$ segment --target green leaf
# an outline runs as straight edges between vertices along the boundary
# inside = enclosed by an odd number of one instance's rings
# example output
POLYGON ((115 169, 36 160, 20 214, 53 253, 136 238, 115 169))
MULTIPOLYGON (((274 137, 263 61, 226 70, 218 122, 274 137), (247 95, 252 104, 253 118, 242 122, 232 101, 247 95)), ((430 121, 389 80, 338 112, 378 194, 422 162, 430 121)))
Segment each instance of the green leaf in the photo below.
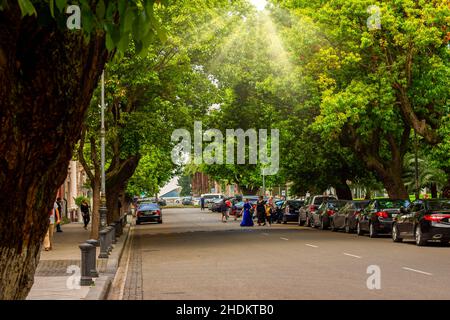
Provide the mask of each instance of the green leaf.
POLYGON ((104 0, 100 0, 97 5, 96 11, 96 15, 99 19, 103 19, 105 16, 106 9, 105 5, 104 0))
POLYGON ((30 0, 18 0, 18 2, 22 15, 22 17, 29 15, 33 15, 33 14, 37 16, 37 13, 33 5, 30 0))
POLYGON ((67 0, 56 0, 56 5, 60 12, 63 12, 67 4, 67 0))

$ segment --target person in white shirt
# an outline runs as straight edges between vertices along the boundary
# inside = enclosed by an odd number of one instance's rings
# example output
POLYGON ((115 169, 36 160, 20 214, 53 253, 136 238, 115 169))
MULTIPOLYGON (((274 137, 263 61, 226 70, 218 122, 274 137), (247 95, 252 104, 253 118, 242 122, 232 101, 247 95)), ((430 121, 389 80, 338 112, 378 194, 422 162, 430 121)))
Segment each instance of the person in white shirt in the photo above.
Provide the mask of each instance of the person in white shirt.
POLYGON ((60 217, 60 216, 57 203, 55 202, 52 210, 50 210, 49 217, 49 225, 44 241, 44 247, 45 251, 53 250, 52 249, 52 242, 55 225, 55 222, 59 223, 60 217))

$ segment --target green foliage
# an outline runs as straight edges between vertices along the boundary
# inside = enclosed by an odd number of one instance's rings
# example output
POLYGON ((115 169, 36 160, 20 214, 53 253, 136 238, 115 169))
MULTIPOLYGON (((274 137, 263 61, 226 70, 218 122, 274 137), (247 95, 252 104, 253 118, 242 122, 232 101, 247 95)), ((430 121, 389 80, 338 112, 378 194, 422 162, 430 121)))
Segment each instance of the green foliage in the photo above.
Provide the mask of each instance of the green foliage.
POLYGON ((82 202, 86 200, 89 204, 90 203, 90 199, 87 197, 83 196, 79 196, 75 198, 74 197, 75 204, 79 207, 81 207, 82 202))

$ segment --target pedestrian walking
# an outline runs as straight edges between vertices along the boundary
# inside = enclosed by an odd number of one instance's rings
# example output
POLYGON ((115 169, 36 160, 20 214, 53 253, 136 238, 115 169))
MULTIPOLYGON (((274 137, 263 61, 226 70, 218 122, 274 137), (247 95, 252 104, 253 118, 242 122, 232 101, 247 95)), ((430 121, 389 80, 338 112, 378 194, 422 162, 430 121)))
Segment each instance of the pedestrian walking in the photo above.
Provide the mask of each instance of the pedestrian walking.
POLYGON ((248 199, 245 199, 245 202, 241 213, 243 218, 241 223, 240 226, 243 227, 250 227, 254 226, 251 210, 252 207, 248 199))
POLYGON ((56 231, 59 232, 63 232, 61 228, 61 224, 62 210, 62 201, 60 197, 58 197, 56 201, 56 202, 58 209, 59 216, 60 218, 58 223, 56 223, 56 231))
POLYGON ((204 197, 201 197, 200 199, 201 211, 203 211, 205 207, 205 201, 204 197))
POLYGON ((87 225, 89 224, 90 220, 90 210, 89 205, 87 201, 88 200, 83 200, 80 207, 81 209, 84 225, 84 229, 87 230, 87 225))
POLYGON ((266 225, 266 218, 265 201, 263 200, 263 196, 259 196, 259 198, 256 205, 256 210, 258 221, 258 226, 265 225, 266 225))
POLYGON ((225 199, 221 201, 220 210, 221 208, 222 218, 222 222, 227 222, 228 218, 228 207, 226 203, 226 201, 225 199))
MULTIPOLYGON (((227 207, 227 216, 228 218, 231 214, 232 206, 232 201, 231 203, 230 199, 226 199, 225 202, 225 203, 227 207)), ((237 218, 237 215, 235 215, 235 219, 234 220, 238 219, 237 218)))
POLYGON ((58 206, 56 202, 54 202, 53 208, 49 213, 49 226, 46 234, 44 240, 44 247, 45 251, 47 251, 52 250, 53 238, 54 231, 55 227, 55 223, 59 223, 60 219, 60 216, 58 210, 58 206))

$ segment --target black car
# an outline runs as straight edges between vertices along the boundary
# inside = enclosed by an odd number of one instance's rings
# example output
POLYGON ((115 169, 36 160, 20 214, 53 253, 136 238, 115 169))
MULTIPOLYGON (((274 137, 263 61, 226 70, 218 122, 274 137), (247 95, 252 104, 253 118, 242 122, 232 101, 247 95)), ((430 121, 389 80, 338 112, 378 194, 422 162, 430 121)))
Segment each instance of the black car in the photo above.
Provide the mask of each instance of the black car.
POLYGON ((328 199, 321 204, 318 209, 311 214, 312 223, 314 227, 318 227, 322 230, 327 230, 330 226, 330 221, 333 215, 340 209, 347 204, 348 201, 346 200, 328 199))
POLYGON ((272 221, 274 222, 281 223, 284 214, 285 208, 285 200, 278 200, 274 202, 275 206, 275 208, 274 212, 272 216, 272 221))
POLYGON ((330 221, 330 227, 332 231, 344 230, 348 233, 354 232, 356 229, 357 217, 362 211, 368 205, 370 201, 368 200, 361 200, 355 201, 348 201, 345 206, 344 206, 333 215, 330 221))
POLYGON ((426 245, 429 240, 438 240, 443 243, 447 243, 450 242, 450 200, 446 199, 431 199, 429 200, 420 200, 415 202, 408 208, 402 208, 400 214, 395 217, 392 229, 392 238, 394 242, 400 242, 404 239, 414 239, 417 245, 420 246, 426 245))
POLYGON ((192 197, 186 197, 182 199, 182 205, 192 205, 194 204, 193 199, 192 197))
POLYGON ((407 208, 410 204, 410 200, 383 198, 381 199, 371 200, 365 209, 358 215, 356 229, 357 235, 362 235, 368 232, 371 238, 375 237, 380 234, 391 234, 393 220, 400 212, 400 208, 407 208))
POLYGON ((301 226, 305 225, 308 226, 313 227, 311 216, 312 214, 316 212, 319 206, 325 201, 331 199, 338 199, 334 196, 330 195, 315 195, 317 196, 310 197, 305 201, 304 205, 300 208, 299 212, 298 223, 301 226))
POLYGON ((140 206, 137 210, 136 215, 136 224, 138 225, 142 223, 143 222, 156 222, 160 224, 163 222, 162 217, 162 211, 159 205, 155 203, 145 203, 140 206))
POLYGON ((213 212, 220 212, 221 210, 222 203, 226 200, 225 199, 219 198, 211 202, 210 203, 210 207, 209 209, 213 212))
POLYGON ((290 221, 298 221, 299 217, 299 212, 300 208, 304 205, 304 201, 302 200, 288 200, 282 205, 285 207, 283 211, 282 210, 283 214, 281 218, 282 222, 285 224, 290 221))

